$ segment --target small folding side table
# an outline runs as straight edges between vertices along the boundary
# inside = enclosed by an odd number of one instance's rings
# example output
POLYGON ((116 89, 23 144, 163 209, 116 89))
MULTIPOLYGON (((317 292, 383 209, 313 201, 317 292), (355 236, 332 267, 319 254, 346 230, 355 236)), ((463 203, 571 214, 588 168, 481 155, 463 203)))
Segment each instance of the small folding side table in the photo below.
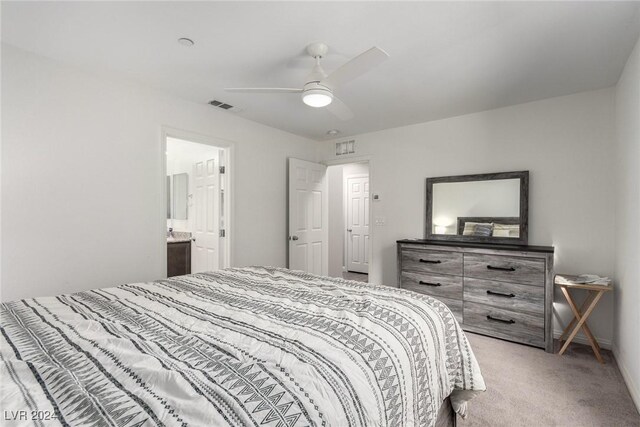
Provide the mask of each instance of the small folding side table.
POLYGON ((600 352, 600 347, 590 330, 586 322, 589 317, 600 300, 605 293, 612 290, 612 285, 606 285, 590 284, 574 283, 578 276, 564 275, 556 275, 554 282, 556 286, 559 286, 569 305, 574 315, 574 318, 565 329, 560 337, 560 341, 567 339, 559 352, 560 356, 565 352, 571 342, 582 328, 594 352, 595 356, 600 363, 605 363, 600 352), (589 293, 579 309, 569 291, 572 289, 580 289, 585 290, 589 293))

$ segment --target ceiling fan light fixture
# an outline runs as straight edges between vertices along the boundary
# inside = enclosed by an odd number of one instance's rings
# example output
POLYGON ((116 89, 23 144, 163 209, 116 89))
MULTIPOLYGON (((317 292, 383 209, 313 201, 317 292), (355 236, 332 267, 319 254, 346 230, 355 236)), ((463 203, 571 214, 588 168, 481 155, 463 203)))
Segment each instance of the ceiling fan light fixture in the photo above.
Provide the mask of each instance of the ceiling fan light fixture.
POLYGON ((333 95, 330 91, 323 89, 310 89, 304 91, 302 97, 304 103, 309 106, 317 108, 325 107, 331 103, 333 99, 333 95))

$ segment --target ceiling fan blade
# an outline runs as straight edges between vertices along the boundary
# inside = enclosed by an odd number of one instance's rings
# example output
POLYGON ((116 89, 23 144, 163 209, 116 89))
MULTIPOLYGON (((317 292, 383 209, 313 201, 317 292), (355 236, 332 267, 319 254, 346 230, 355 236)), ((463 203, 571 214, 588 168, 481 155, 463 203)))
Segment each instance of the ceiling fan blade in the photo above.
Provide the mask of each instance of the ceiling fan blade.
POLYGON ((378 47, 373 47, 366 51, 345 64, 333 72, 322 81, 321 84, 326 83, 333 87, 343 84, 360 76, 384 61, 390 56, 387 53, 378 47))
POLYGON ((300 93, 304 90, 293 88, 225 88, 225 91, 229 92, 244 93, 300 93))
POLYGON ((353 112, 349 108, 346 104, 345 104, 338 98, 334 96, 332 102, 326 107, 328 111, 334 115, 339 119, 343 121, 347 121, 353 118, 354 116, 353 112))

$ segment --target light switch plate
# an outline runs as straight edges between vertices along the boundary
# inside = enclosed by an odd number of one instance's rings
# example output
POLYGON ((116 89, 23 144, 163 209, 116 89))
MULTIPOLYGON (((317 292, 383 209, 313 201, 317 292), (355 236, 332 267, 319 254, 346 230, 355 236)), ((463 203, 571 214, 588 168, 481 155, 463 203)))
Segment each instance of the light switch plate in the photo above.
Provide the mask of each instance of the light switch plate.
POLYGON ((386 222, 386 218, 381 216, 378 216, 374 218, 374 222, 375 226, 384 226, 386 222))

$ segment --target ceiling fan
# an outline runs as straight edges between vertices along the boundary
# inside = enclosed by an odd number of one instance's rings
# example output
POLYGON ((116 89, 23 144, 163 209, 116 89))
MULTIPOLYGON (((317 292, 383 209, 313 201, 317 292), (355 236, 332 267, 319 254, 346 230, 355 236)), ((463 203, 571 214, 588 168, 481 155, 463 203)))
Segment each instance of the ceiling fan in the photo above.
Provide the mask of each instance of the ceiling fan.
POLYGON ((226 88, 225 91, 244 93, 301 93, 303 102, 307 105, 318 108, 325 107, 339 119, 346 120, 353 118, 353 114, 349 108, 333 94, 335 88, 364 74, 388 58, 388 54, 378 47, 373 47, 352 59, 328 75, 324 72, 319 61, 328 53, 328 46, 323 43, 313 43, 307 46, 307 53, 315 59, 316 63, 302 88, 226 88))

